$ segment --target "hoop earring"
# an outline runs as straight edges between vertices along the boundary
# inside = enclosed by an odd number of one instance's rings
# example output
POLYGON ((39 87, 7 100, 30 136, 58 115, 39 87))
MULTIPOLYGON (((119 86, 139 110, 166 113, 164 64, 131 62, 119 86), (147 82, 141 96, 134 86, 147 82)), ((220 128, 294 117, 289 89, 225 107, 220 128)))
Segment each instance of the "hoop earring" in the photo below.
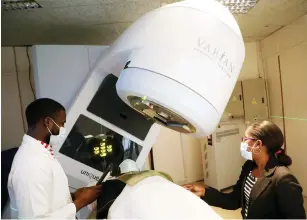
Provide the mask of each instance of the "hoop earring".
POLYGON ((256 154, 254 155, 259 155, 261 152, 260 146, 258 149, 260 151, 256 153, 255 150, 257 148, 253 148, 252 150, 252 153, 256 154))

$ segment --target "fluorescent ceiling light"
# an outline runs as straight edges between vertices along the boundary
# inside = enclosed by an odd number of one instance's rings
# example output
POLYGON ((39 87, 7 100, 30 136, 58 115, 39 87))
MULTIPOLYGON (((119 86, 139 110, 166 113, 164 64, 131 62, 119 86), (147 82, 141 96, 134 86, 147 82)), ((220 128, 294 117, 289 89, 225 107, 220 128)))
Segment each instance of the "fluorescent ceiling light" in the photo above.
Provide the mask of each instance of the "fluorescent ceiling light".
POLYGON ((33 0, 2 0, 1 3, 2 3, 1 6, 4 11, 24 10, 29 9, 41 8, 41 7, 38 3, 33 0))
POLYGON ((246 13, 252 8, 256 5, 257 1, 258 0, 216 0, 228 8, 232 13, 237 14, 244 14, 246 13))

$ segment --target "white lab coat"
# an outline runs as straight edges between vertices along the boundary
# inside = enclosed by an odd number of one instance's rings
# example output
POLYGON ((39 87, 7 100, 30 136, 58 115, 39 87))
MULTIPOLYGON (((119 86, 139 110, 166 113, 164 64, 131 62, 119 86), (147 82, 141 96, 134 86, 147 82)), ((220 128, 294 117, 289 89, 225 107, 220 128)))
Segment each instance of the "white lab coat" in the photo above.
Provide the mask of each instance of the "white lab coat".
POLYGON ((76 213, 76 208, 71 198, 67 178, 60 164, 45 146, 47 145, 27 135, 24 135, 22 143, 18 151, 15 156, 12 166, 8 181, 8 188, 10 197, 12 218, 58 218, 75 219, 76 213))
POLYGON ((220 220, 222 219, 208 204, 190 192, 181 187, 159 176, 153 176, 143 180, 134 186, 127 185, 120 194, 109 209, 108 218, 115 219, 193 219, 197 220, 201 219, 220 220))

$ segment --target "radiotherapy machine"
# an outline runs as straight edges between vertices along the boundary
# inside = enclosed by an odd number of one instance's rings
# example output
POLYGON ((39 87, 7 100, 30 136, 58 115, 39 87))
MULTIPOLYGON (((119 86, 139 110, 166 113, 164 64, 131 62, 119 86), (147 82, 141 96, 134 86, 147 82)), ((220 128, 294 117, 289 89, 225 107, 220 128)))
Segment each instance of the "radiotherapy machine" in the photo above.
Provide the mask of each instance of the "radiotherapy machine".
MULTIPOLYGON (((141 169, 159 132, 160 125, 176 131, 199 137, 203 137, 213 132, 219 122, 234 87, 241 69, 245 54, 244 44, 240 30, 232 14, 223 6, 214 0, 187 0, 162 7, 146 14, 135 22, 109 47, 104 51, 90 72, 86 80, 77 94, 72 94, 70 98, 71 105, 68 109, 66 128, 68 132, 65 142, 53 147, 68 177, 71 188, 78 188, 98 180, 108 165, 108 157, 117 149, 122 149, 124 155, 114 163, 119 165, 121 159, 134 159, 141 169)), ((59 61, 54 54, 49 54, 48 60, 42 61, 41 46, 35 46, 34 51, 35 78, 41 78, 46 72, 46 66, 56 67, 59 61)), ((42 93, 58 101, 60 97, 53 97, 52 91, 47 91, 48 85, 58 85, 60 79, 49 77, 49 81, 36 80, 37 97, 40 98, 42 93)), ((70 74, 68 65, 63 74, 70 74)), ((69 83, 79 83, 72 79, 69 83)))

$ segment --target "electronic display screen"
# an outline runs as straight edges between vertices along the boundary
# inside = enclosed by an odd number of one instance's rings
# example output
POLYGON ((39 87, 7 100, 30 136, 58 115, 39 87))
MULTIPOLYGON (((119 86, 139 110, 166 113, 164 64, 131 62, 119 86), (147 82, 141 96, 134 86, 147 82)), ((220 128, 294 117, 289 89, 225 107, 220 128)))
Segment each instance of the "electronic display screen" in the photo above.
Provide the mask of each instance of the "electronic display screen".
POLYGON ((66 139, 59 152, 69 157, 93 168, 102 172, 104 172, 108 165, 111 163, 118 167, 119 164, 125 159, 131 159, 135 161, 138 157, 143 147, 123 136, 87 117, 83 115, 80 115, 66 139))

